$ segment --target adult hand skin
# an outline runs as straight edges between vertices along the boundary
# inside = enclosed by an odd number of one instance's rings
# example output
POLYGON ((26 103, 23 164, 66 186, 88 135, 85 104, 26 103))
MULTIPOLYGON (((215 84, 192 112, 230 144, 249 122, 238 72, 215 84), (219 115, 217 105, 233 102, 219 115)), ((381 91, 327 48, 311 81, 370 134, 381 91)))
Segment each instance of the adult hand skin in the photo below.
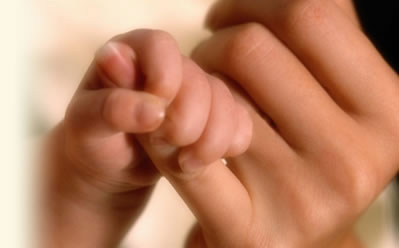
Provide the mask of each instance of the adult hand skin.
POLYGON ((213 36, 198 47, 192 56, 207 70, 220 74, 225 81, 232 80, 231 87, 236 89, 236 97, 247 104, 254 122, 254 136, 250 147, 246 153, 236 158, 228 159, 228 171, 219 163, 212 164, 205 170, 189 178, 168 177, 196 215, 199 225, 194 226, 187 247, 341 247, 358 216, 366 209, 390 181, 399 168, 399 84, 397 75, 387 64, 352 19, 334 1, 302 0, 246 1, 228 0, 220 2, 210 15, 208 24, 215 32, 213 36), (255 21, 263 24, 250 23, 242 24, 248 21, 255 21), (233 24, 240 24, 234 27, 227 27, 233 24), (239 84, 240 90, 234 84, 239 84))

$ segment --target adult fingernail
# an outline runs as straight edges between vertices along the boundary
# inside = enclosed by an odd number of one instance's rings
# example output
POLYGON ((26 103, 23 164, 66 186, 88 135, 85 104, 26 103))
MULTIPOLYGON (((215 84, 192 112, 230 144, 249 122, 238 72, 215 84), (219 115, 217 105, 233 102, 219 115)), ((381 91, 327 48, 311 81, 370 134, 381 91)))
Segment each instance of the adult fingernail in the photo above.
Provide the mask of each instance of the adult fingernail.
POLYGON ((197 171, 202 168, 203 168, 204 164, 204 162, 199 159, 195 158, 195 157, 192 153, 188 152, 180 154, 179 159, 179 163, 181 170, 185 173, 192 173, 197 171))

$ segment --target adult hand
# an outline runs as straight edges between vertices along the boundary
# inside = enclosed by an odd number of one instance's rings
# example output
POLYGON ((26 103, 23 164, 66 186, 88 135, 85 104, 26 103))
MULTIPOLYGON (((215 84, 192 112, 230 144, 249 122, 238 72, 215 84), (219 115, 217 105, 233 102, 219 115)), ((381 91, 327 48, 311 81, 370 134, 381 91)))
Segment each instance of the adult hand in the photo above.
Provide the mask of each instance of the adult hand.
POLYGON ((187 179, 169 178, 198 218, 199 224, 194 228, 188 247, 333 247, 339 244, 356 219, 370 204, 398 171, 399 159, 399 86, 397 76, 382 58, 366 37, 342 9, 332 1, 302 0, 247 1, 227 0, 220 2, 210 15, 208 24, 216 33, 198 47, 192 56, 205 68, 233 80, 242 87, 241 94, 235 94, 241 101, 246 102, 254 121, 254 137, 249 150, 242 156, 228 160, 229 170, 225 170, 220 163, 210 165, 208 169, 187 179), (254 23, 240 24, 248 20, 260 22, 264 25, 254 23), (233 23, 242 25, 225 28, 233 23))

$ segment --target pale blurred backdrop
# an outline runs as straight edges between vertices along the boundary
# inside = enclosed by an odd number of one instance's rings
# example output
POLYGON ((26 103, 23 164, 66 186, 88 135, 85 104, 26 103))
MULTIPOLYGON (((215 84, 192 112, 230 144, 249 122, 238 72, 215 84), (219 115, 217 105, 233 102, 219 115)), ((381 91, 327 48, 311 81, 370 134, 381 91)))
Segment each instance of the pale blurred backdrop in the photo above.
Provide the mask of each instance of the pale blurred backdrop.
MULTIPOLYGON (((33 47, 32 80, 33 102, 29 109, 32 114, 33 121, 33 135, 42 135, 63 118, 66 107, 90 62, 93 58, 94 53, 103 43, 116 34, 139 28, 154 28, 169 31, 178 41, 181 49, 186 55, 202 39, 209 35, 202 25, 205 14, 213 0, 67 0, 34 0, 33 8, 34 26, 33 47)), ((194 220, 193 216, 171 187, 165 180, 161 180, 157 187, 151 200, 143 215, 126 238, 121 247, 158 248, 179 248, 183 246, 184 238, 194 220)), ((378 200, 357 225, 362 238, 370 248, 399 248, 398 241, 394 241, 393 220, 392 214, 393 210, 391 199, 393 195, 391 187, 378 200)))

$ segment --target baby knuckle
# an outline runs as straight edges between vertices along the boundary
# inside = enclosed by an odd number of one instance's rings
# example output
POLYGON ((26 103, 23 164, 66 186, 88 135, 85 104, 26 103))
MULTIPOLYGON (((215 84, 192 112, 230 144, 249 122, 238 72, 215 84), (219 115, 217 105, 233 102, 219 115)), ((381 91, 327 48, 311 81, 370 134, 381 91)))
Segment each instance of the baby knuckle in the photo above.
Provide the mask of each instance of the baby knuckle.
POLYGON ((118 128, 120 121, 124 119, 124 115, 119 111, 121 110, 120 106, 123 106, 122 99, 120 96, 120 92, 118 90, 114 90, 107 95, 104 100, 102 111, 102 116, 105 122, 109 125, 114 128, 118 128))
POLYGON ((198 148, 199 152, 198 153, 201 160, 208 164, 215 162, 217 159, 222 158, 222 157, 226 150, 227 152, 227 148, 225 143, 219 143, 216 141, 212 139, 210 139, 207 143, 206 145, 201 145, 203 146, 198 148))
POLYGON ((197 141, 196 137, 192 135, 192 133, 187 130, 181 129, 178 130, 180 131, 176 131, 172 133, 174 134, 169 135, 167 139, 171 144, 179 146, 187 146, 192 144, 196 142, 197 141), (181 131, 182 130, 184 131, 181 131))
POLYGON ((189 121, 185 121, 184 119, 179 121, 178 118, 171 118, 167 120, 167 129, 166 138, 168 142, 174 145, 181 146, 186 146, 194 143, 198 140, 199 132, 195 129, 195 125, 193 125, 189 121))
POLYGON ((160 30, 147 30, 146 33, 146 37, 148 44, 155 46, 163 45, 166 44, 172 46, 177 47, 177 43, 176 41, 168 32, 160 30))
POLYGON ((80 109, 77 102, 75 98, 73 98, 69 104, 66 110, 64 118, 64 122, 68 127, 71 126, 74 128, 79 123, 80 115, 79 111, 80 109))

